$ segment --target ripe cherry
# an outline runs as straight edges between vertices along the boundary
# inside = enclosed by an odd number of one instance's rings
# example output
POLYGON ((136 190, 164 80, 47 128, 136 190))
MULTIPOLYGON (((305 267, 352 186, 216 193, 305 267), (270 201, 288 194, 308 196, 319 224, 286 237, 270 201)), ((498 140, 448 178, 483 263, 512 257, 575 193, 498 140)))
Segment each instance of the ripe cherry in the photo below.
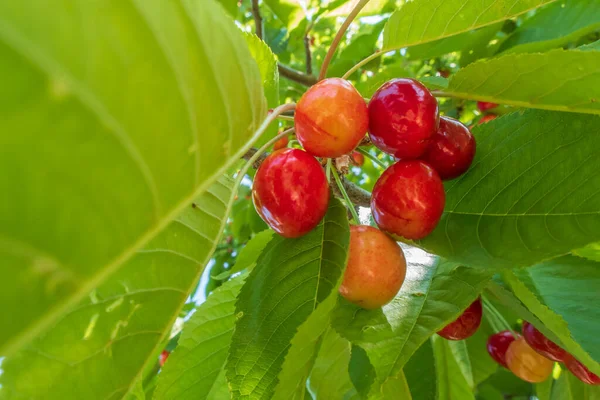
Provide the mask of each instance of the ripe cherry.
POLYGON ((162 368, 170 354, 170 352, 166 350, 163 350, 159 356, 159 366, 162 368))
POLYGON ((368 112, 366 103, 360 94, 348 81, 338 78, 328 78, 309 88, 297 104, 294 120, 297 138, 306 151, 315 156, 333 158, 347 154, 355 148, 366 134, 368 127, 368 112))
POLYGON ((497 118, 497 115, 493 114, 486 114, 488 115, 484 115, 477 123, 478 124, 483 124, 488 122, 497 118))
POLYGON ((286 135, 278 140, 273 144, 273 149, 274 151, 286 148, 289 142, 289 139, 286 135))
POLYGON ((372 192, 371 205, 374 220, 381 229, 388 233, 410 239, 421 239, 433 231, 440 219, 445 205, 445 196, 443 184, 436 171, 427 164, 419 160, 411 160, 396 162, 382 174, 376 183, 372 192))
POLYGON ((580 362, 573 357, 569 355, 565 361, 565 365, 570 372, 580 380, 586 384, 595 385, 600 385, 600 377, 591 372, 591 371, 580 362))
POLYGON ((355 165, 361 167, 364 163, 364 155, 361 153, 357 151, 353 151, 351 155, 351 157, 355 165))
POLYGON ((406 273, 406 262, 403 251, 399 245, 389 236, 377 229, 369 226, 350 226, 350 240, 348 262, 342 283, 338 292, 349 301, 365 309, 375 309, 388 303, 396 296, 404 281, 406 273))
POLYGON ((284 237, 293 238, 301 236, 307 233, 317 226, 326 213, 329 201, 329 188, 323 168, 317 160, 305 151, 289 148, 276 151, 267 157, 260 166, 255 176, 252 191, 253 200, 257 212, 272 229, 284 237))
POLYGON ((509 345, 506 355, 506 361, 510 370, 518 377, 528 382, 535 383, 542 382, 548 378, 553 371, 554 362, 539 354, 529 346, 522 336, 509 345))
POLYGON ((477 101, 477 107, 479 110, 483 112, 484 111, 495 108, 499 105, 498 104, 489 102, 483 102, 479 101, 478 103, 477 101))
POLYGON ((369 106, 369 134, 372 141, 376 146, 385 152, 402 159, 412 159, 417 158, 423 154, 431 142, 431 138, 437 130, 439 125, 439 115, 437 101, 427 88, 416 80, 403 78, 391 80, 380 87, 372 97, 369 106))
POLYGON ((426 162, 435 169, 443 180, 448 180, 453 179, 461 175, 468 170, 474 158, 476 146, 475 139, 467 127, 458 121, 454 119, 442 116, 440 119, 440 125, 437 133, 433 136, 431 144, 421 159, 426 162))
POLYGON ((522 329, 524 338, 531 347, 540 354, 553 361, 564 362, 568 356, 568 353, 559 346, 550 340, 545 336, 531 324, 525 320, 522 329))
POLYGON ((437 333, 444 338, 450 340, 462 340, 471 336, 476 332, 480 325, 482 317, 482 303, 480 298, 476 299, 456 320, 449 324, 437 333))
MULTIPOLYGON (((506 360, 506 353, 510 344, 515 341, 515 337, 510 331, 506 330, 492 335, 488 338, 487 345, 487 350, 490 355, 497 363, 506 368, 508 367, 506 360)), ((521 337, 518 334, 517 337, 521 337)))

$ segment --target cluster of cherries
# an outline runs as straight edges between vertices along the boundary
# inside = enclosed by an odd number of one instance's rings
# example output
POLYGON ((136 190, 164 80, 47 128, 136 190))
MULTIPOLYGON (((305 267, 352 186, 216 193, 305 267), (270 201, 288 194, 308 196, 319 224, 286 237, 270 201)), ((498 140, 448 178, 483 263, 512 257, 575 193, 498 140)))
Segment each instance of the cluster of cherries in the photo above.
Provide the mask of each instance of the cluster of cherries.
POLYGON ((327 211, 330 193, 322 160, 350 155, 356 165, 362 165, 364 157, 355 150, 368 132, 371 142, 381 150, 393 156, 397 160, 377 180, 371 197, 371 207, 374 219, 381 230, 368 226, 350 226, 349 260, 339 293, 348 300, 364 308, 370 309, 380 307, 393 299, 400 289, 406 275, 406 261, 402 250, 393 238, 422 239, 434 230, 440 219, 445 205, 445 195, 442 180, 456 178, 468 170, 475 153, 475 141, 468 128, 459 121, 439 115, 437 100, 421 82, 411 79, 394 79, 384 84, 372 97, 368 104, 350 82, 336 77, 322 81, 310 88, 298 102, 294 117, 296 136, 303 149, 287 148, 287 139, 280 140, 274 145, 275 150, 262 162, 255 176, 252 192, 254 204, 258 213, 271 228, 284 237, 295 238, 306 234, 318 225, 327 211))
MULTIPOLYGON (((586 384, 600 385, 600 377, 594 374, 586 367, 569 353, 553 342, 526 320, 522 327, 522 335, 506 330, 495 334, 489 337, 487 343, 487 350, 490 355, 497 363, 513 372, 516 376, 528 382, 535 383, 543 382, 551 375, 555 362, 562 362, 571 373, 586 384)), ((479 297, 454 321, 437 333, 448 340, 463 340, 473 335, 479 327, 482 319, 482 305, 479 297)))

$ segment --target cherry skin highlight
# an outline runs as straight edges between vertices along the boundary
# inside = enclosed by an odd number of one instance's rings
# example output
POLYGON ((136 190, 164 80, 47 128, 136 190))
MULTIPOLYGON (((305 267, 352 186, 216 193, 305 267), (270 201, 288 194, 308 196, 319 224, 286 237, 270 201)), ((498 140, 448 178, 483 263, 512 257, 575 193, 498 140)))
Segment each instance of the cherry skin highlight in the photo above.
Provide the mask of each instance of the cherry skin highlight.
POLYGON ((342 283, 338 292, 349 301, 365 309, 373 309, 381 307, 391 301, 399 291, 404 281, 406 273, 406 262, 403 251, 399 245, 390 237, 378 229, 368 226, 360 226, 352 225, 350 229, 350 240, 348 262, 342 283))
POLYGON ((543 356, 551 360, 559 362, 564 362, 568 356, 568 353, 559 346, 546 337, 530 323, 524 320, 523 327, 523 335, 528 344, 536 351, 543 356))
POLYGON ((372 142, 383 151, 398 158, 405 159, 412 159, 417 158, 423 154, 431 142, 432 137, 439 127, 439 114, 437 101, 425 86, 413 79, 402 78, 389 81, 380 87, 372 97, 369 103, 369 134, 372 142))
POLYGON ((483 112, 484 111, 495 108, 499 105, 498 104, 489 102, 483 102, 479 101, 478 103, 477 101, 477 107, 479 110, 483 112))
POLYGON ((482 317, 482 306, 481 299, 479 298, 473 302, 456 320, 449 324, 437 333, 442 337, 449 340, 463 340, 473 335, 480 326, 482 317))
POLYGON ((427 164, 419 160, 411 160, 407 161, 400 161, 392 165, 380 176, 373 189, 371 201, 371 206, 373 217, 380 229, 390 234, 414 240, 423 238, 433 231, 440 219, 445 205, 445 196, 443 184, 436 171, 427 164))
POLYGON ((286 135, 278 140, 273 144, 273 149, 274 151, 286 148, 289 142, 289 139, 286 135))
POLYGON ((568 356, 565 361, 565 365, 570 372, 576 377, 583 382, 587 384, 594 385, 600 385, 600 377, 591 372, 590 370, 572 356, 568 356))
POLYGON ((473 160, 476 149, 475 139, 467 127, 458 121, 454 119, 442 116, 440 119, 440 125, 438 130, 432 139, 432 142, 421 159, 426 162, 436 170, 440 176, 442 180, 448 180, 456 178, 466 172, 469 168, 473 160))
POLYGON ((162 368, 170 354, 170 352, 166 350, 163 350, 159 356, 159 366, 162 368))
POLYGON ((257 212, 266 223, 276 232, 282 236, 289 238, 299 237, 307 233, 316 227, 325 215, 329 201, 329 188, 324 170, 319 162, 307 152, 297 149, 287 148, 274 152, 263 161, 256 173, 252 189, 253 201, 257 212))
POLYGON ((554 366, 554 362, 539 354, 529 346, 522 336, 509 345, 506 355, 506 359, 509 369, 518 377, 528 382, 535 383, 542 382, 548 378, 552 372, 554 366))
POLYGON ((368 110, 365 101, 359 93, 350 82, 339 78, 328 78, 310 87, 297 104, 294 119, 297 139, 307 152, 318 157, 335 158, 351 152, 359 143, 366 134, 368 127, 368 110))
POLYGON ((488 115, 484 115, 477 123, 478 125, 483 124, 488 122, 497 118, 497 115, 493 114, 486 114, 488 115))
POLYGON ((353 151, 351 155, 351 157, 355 165, 361 167, 364 163, 364 155, 361 153, 357 151, 353 151))
POLYGON ((515 337, 510 331, 506 330, 492 335, 488 338, 487 345, 487 350, 491 357, 499 364, 508 370, 508 366, 506 360, 506 353, 510 344, 515 341, 515 337))

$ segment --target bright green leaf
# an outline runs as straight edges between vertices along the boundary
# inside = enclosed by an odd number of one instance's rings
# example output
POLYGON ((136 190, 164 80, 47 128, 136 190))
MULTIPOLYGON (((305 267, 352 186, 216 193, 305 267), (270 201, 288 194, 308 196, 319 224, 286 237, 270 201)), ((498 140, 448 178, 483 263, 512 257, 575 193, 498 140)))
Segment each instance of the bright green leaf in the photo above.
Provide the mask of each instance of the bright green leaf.
MULTIPOLYGON (((359 13, 359 17, 378 15, 394 11, 396 0, 370 0, 359 13)), ((359 0, 346 0, 344 5, 341 6, 326 14, 329 17, 347 17, 357 4, 359 0)))
POLYGON ((0 306, 4 311, 0 317, 0 354, 11 354, 57 322, 71 308, 122 268, 124 263, 171 222, 188 205, 211 185, 252 143, 255 129, 267 112, 258 71, 241 34, 233 22, 214 1, 109 0, 103 1, 75 0, 59 4, 52 0, 21 1, 9 0, 0 2, 0 73, 6 78, 0 90, 0 147, 4 153, 0 160, 0 192, 7 194, 0 209, 0 258, 4 259, 0 274, 0 306))
POLYGON ((585 384, 572 375, 569 371, 563 370, 559 379, 555 381, 552 390, 551 400, 600 400, 600 386, 593 386, 585 384))
POLYGON ((392 14, 384 31, 384 50, 397 49, 429 42, 469 31, 514 17, 545 4, 550 3, 555 0, 415 0, 411 2, 407 2, 392 14))
POLYGON ((576 256, 587 258, 591 260, 600 262, 600 243, 592 243, 582 248, 573 251, 573 254, 578 255, 576 256))
POLYGON ((465 379, 451 349, 449 341, 435 335, 431 339, 432 341, 436 365, 436 373, 438 393, 437 400, 454 400, 458 399, 463 400, 475 399, 473 392, 468 383, 465 379))
POLYGON ((259 233, 250 240, 242 249, 239 254, 233 267, 229 270, 215 277, 215 279, 221 280, 244 270, 252 270, 256 265, 257 260, 262 251, 273 238, 274 232, 270 229, 259 233))
POLYGON ((472 376, 475 385, 478 385, 485 380, 495 372, 497 371, 498 365, 489 355, 486 348, 488 338, 496 332, 492 329, 484 311, 484 317, 480 326, 473 336, 465 340, 472 370, 472 376))
POLYGON ((279 20, 287 27, 288 31, 295 29, 306 17, 305 13, 301 5, 299 0, 262 0, 272 11, 279 20))
POLYGON ((236 16, 238 8, 238 0, 217 0, 230 15, 234 17, 236 16))
POLYGON ((528 266, 565 253, 600 239, 600 176, 597 172, 600 168, 600 160, 596 150, 600 144, 600 117, 593 116, 530 110, 523 113, 513 113, 479 126, 473 130, 478 142, 477 154, 469 172, 457 179, 446 184, 446 205, 444 214, 435 232, 418 243, 425 249, 457 262, 483 268, 528 266))
POLYGON ((389 378, 379 387, 375 386, 369 394, 369 400, 386 400, 396 398, 406 400, 412 400, 412 396, 405 376, 403 370, 397 375, 389 378))
POLYGON ((222 177, 202 196, 195 200, 196 207, 189 207, 162 232, 132 258, 110 279, 90 294, 88 298, 64 316, 54 327, 21 351, 5 360, 2 367, 0 399, 30 398, 77 399, 121 398, 136 388, 145 366, 150 364, 154 365, 181 307, 198 280, 214 249, 225 224, 226 203, 231 195, 232 180, 222 177))
POLYGON ((227 363, 227 376, 234 398, 249 396, 253 398, 270 398, 277 383, 277 377, 297 330, 309 317, 332 294, 337 295, 337 284, 345 267, 349 240, 349 230, 346 210, 337 199, 332 199, 327 214, 319 226, 303 237, 296 239, 287 239, 277 236, 267 245, 239 295, 235 308, 238 316, 230 354, 227 363))
POLYGON ((463 340, 459 341, 448 341, 448 345, 456 363, 465 381, 473 391, 475 385, 474 383, 473 372, 469 352, 466 341, 463 340))
POLYGON ((550 377, 545 380, 545 381, 541 383, 535 384, 535 389, 536 397, 540 400, 551 400, 551 394, 554 381, 554 379, 551 375, 550 377))

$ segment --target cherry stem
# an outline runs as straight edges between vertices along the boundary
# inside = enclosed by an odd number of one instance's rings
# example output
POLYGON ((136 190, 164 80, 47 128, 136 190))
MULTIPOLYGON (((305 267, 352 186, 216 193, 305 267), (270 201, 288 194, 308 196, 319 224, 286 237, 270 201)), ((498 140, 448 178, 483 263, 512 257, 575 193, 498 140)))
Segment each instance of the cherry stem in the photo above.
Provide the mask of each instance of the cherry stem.
POLYGON ((331 174, 332 160, 330 157, 327 161, 326 166, 326 177, 329 184, 331 181, 331 174))
POLYGON ((388 168, 384 163, 375 156, 370 153, 369 151, 362 148, 357 148, 356 150, 368 158, 375 164, 384 169, 384 170, 388 168))
POLYGON ((499 322, 500 326, 511 332, 511 333, 516 340, 517 336, 516 334, 508 322, 489 300, 483 295, 481 297, 484 305, 490 314, 491 313, 496 322, 499 322))
POLYGON ((318 78, 319 81, 325 78, 329 65, 332 59, 339 44, 346 32, 349 26, 359 13, 370 0, 359 0, 357 4, 345 20, 335 36, 331 45, 324 59, 318 78))
POLYGON ((292 116, 280 115, 276 118, 287 121, 292 121, 292 122, 294 121, 294 117, 292 116))
POLYGON ((364 59, 355 65, 342 76, 343 79, 347 79, 355 72, 360 68, 366 64, 389 51, 389 50, 385 51, 381 50, 374 53, 364 59))
MULTIPOLYGON (((331 171, 338 187, 343 196, 347 206, 349 208, 353 218, 353 222, 358 225, 360 224, 360 220, 355 208, 346 191, 341 181, 337 171, 335 168, 330 168, 331 171)), ((331 164, 331 159, 329 159, 327 164, 331 164)))

